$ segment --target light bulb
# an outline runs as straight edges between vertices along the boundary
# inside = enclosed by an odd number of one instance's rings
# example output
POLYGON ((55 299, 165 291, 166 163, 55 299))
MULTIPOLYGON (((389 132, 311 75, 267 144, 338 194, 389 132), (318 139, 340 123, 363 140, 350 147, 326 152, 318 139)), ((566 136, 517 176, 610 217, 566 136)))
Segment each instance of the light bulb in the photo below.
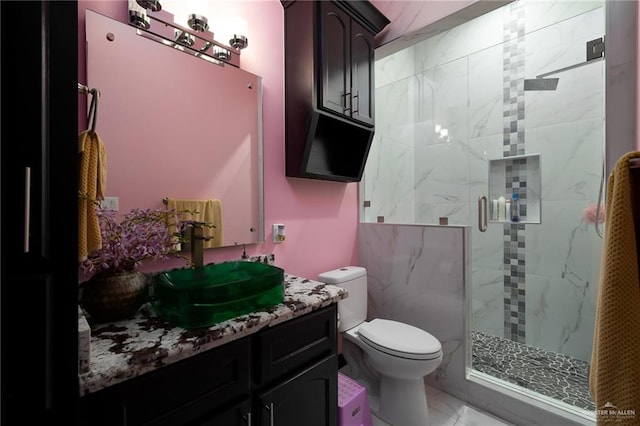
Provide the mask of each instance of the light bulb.
POLYGON ((223 40, 229 40, 229 45, 237 49, 245 49, 248 45, 248 24, 246 20, 241 17, 237 16, 229 19, 227 28, 228 34, 228 38, 225 37, 223 40))
POLYGON ((187 18, 187 22, 190 28, 196 31, 207 31, 209 27, 208 22, 208 13, 209 13, 207 0, 188 0, 187 3, 187 7, 186 9, 188 14, 187 18))

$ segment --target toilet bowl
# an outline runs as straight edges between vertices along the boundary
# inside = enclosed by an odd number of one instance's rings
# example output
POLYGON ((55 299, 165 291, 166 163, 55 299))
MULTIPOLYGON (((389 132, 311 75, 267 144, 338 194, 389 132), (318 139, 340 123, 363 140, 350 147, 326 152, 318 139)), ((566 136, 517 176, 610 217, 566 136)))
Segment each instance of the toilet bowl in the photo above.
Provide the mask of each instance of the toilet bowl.
POLYGON ((434 371, 442 361, 442 344, 433 336, 424 330, 414 326, 393 320, 377 318, 366 321, 367 291, 366 268, 350 266, 319 274, 319 281, 347 288, 348 297, 338 302, 339 329, 343 337, 343 353, 348 365, 352 365, 356 380, 363 381, 368 390, 377 401, 371 405, 375 414, 383 420, 395 426, 422 426, 429 425, 427 400, 424 381, 424 377, 434 371))

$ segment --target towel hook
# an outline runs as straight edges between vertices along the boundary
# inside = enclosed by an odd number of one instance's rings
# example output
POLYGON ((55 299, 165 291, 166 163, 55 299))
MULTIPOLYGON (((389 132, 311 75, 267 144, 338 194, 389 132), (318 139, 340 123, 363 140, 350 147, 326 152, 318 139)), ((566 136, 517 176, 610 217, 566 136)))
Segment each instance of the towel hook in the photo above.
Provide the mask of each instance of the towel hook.
POLYGON ((87 119, 89 127, 91 132, 95 132, 97 121, 98 100, 99 96, 99 90, 93 88, 88 91, 91 95, 91 102, 87 119))

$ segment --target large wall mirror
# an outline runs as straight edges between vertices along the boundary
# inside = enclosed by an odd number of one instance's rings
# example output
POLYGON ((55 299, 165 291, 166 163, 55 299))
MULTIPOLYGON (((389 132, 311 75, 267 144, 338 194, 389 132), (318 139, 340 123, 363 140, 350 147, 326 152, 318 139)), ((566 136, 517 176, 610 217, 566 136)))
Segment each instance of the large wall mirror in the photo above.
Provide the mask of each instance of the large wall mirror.
POLYGON ((88 10, 86 14, 87 53, 87 85, 100 91, 97 116, 96 131, 105 144, 108 164, 107 196, 119 198, 119 210, 122 214, 133 208, 163 208, 163 198, 190 199, 218 199, 222 208, 223 246, 264 242, 262 164, 262 89, 260 77, 230 65, 217 65, 140 36, 134 27, 88 10))

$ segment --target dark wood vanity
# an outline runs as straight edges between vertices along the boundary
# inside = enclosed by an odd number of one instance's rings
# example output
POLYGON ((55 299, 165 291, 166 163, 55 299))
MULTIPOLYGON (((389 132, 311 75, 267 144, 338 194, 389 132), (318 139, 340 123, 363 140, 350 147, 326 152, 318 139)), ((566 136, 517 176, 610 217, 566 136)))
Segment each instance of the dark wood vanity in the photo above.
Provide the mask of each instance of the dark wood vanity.
POLYGON ((80 376, 80 424, 87 425, 296 425, 335 425, 337 421, 338 358, 337 351, 337 301, 347 296, 346 290, 302 278, 286 276, 285 302, 268 309, 232 319, 208 328, 188 330, 170 325, 155 316, 151 307, 146 305, 133 319, 114 323, 97 325, 92 328, 90 373, 80 376))
POLYGON ((204 425, 208 424, 233 425, 334 425, 337 418, 337 369, 336 304, 250 335, 92 394, 87 395, 80 399, 81 425, 204 425))

